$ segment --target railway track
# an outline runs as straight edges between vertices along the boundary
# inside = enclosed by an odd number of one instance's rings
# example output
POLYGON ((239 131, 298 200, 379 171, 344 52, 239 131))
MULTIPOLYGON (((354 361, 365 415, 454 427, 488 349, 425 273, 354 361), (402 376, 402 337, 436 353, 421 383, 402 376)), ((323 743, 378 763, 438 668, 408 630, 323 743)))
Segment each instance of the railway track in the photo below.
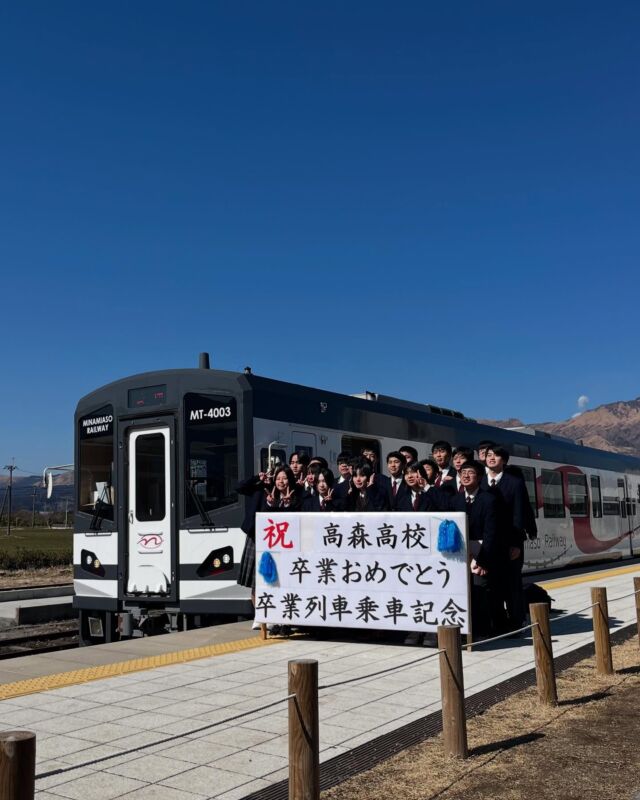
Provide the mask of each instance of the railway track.
POLYGON ((15 629, 0 633, 0 660, 41 653, 53 652, 78 647, 78 625, 77 620, 66 623, 58 623, 46 625, 26 626, 22 629, 15 629))

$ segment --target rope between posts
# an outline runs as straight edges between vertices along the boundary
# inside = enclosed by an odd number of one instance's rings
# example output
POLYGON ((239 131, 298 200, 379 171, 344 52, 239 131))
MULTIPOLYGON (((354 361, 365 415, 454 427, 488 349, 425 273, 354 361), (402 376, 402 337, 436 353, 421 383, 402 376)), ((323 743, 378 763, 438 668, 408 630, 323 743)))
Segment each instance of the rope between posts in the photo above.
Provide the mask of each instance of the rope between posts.
POLYGON ((549 622, 552 623, 560 619, 565 619, 572 616, 582 613, 593 608, 600 603, 594 603, 572 612, 568 612, 555 617, 549 622))
POLYGON ((507 631, 507 632, 488 639, 483 639, 476 642, 472 642, 466 645, 469 649, 505 638, 511 637, 518 633, 529 630, 538 625, 538 623, 532 623, 519 629, 507 631))
POLYGON ((640 589, 625 595, 619 597, 613 598, 608 600, 608 603, 611 603, 634 596, 638 594, 640 594, 640 589))
POLYGON ((330 684, 319 686, 317 690, 329 689, 374 677, 407 668, 415 664, 423 662, 445 652, 445 650, 436 650, 426 656, 398 665, 381 670, 365 675, 347 679, 330 684))
POLYGON ((114 754, 97 758, 80 764, 48 771, 35 776, 36 780, 61 774, 110 760, 117 759, 130 754, 135 753, 160 744, 186 738, 196 733, 220 726, 271 708, 279 704, 297 697, 295 692, 283 698, 257 708, 235 715, 231 717, 202 726, 181 734, 173 735, 114 754))

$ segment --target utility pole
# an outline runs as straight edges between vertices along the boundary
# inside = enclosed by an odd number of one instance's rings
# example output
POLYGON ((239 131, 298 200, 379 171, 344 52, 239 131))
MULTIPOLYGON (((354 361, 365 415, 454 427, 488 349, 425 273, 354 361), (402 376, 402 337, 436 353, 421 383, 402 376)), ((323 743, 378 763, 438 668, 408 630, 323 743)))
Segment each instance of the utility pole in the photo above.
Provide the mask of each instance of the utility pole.
POLYGON ((37 487, 35 484, 33 488, 32 503, 32 518, 31 527, 35 529, 35 509, 36 499, 37 487))
POLYGON ((9 471, 8 499, 8 510, 7 531, 6 535, 10 537, 11 531, 11 525, 12 503, 12 487, 13 473, 16 467, 12 460, 12 465, 5 465, 4 469, 9 471))
POLYGON ((68 526, 68 510, 69 500, 67 497, 65 500, 65 528, 69 527, 68 526))

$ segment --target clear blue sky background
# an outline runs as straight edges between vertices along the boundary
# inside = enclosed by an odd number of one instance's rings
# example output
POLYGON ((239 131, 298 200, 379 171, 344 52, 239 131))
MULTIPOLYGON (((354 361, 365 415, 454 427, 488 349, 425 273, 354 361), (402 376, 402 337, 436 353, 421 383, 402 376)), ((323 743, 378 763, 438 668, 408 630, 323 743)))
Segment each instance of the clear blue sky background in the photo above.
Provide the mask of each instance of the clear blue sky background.
POLYGON ((640 139, 639 66, 640 4, 636 2, 330 2, 33 2, 5 3, 0 13, 0 262, 2 266, 2 357, 0 404, 0 467, 12 457, 27 470, 72 459, 72 416, 77 398, 108 381, 147 370, 196 365, 198 351, 210 350, 214 366, 235 370, 251 364, 255 373, 348 393, 368 389, 452 407, 477 417, 517 416, 528 421, 568 418, 584 393, 596 404, 640 395, 638 378, 640 139))

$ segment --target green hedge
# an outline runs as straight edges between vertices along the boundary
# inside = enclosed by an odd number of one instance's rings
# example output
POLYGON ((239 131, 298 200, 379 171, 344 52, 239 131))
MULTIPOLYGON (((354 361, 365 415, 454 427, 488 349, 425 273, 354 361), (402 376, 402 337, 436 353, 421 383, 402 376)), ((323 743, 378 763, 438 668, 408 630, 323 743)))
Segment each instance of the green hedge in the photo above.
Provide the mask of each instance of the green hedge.
POLYGON ((41 550, 29 550, 20 548, 13 552, 0 552, 0 569, 7 570, 32 569, 71 565, 73 562, 73 555, 71 550, 56 552, 49 552, 41 550))

